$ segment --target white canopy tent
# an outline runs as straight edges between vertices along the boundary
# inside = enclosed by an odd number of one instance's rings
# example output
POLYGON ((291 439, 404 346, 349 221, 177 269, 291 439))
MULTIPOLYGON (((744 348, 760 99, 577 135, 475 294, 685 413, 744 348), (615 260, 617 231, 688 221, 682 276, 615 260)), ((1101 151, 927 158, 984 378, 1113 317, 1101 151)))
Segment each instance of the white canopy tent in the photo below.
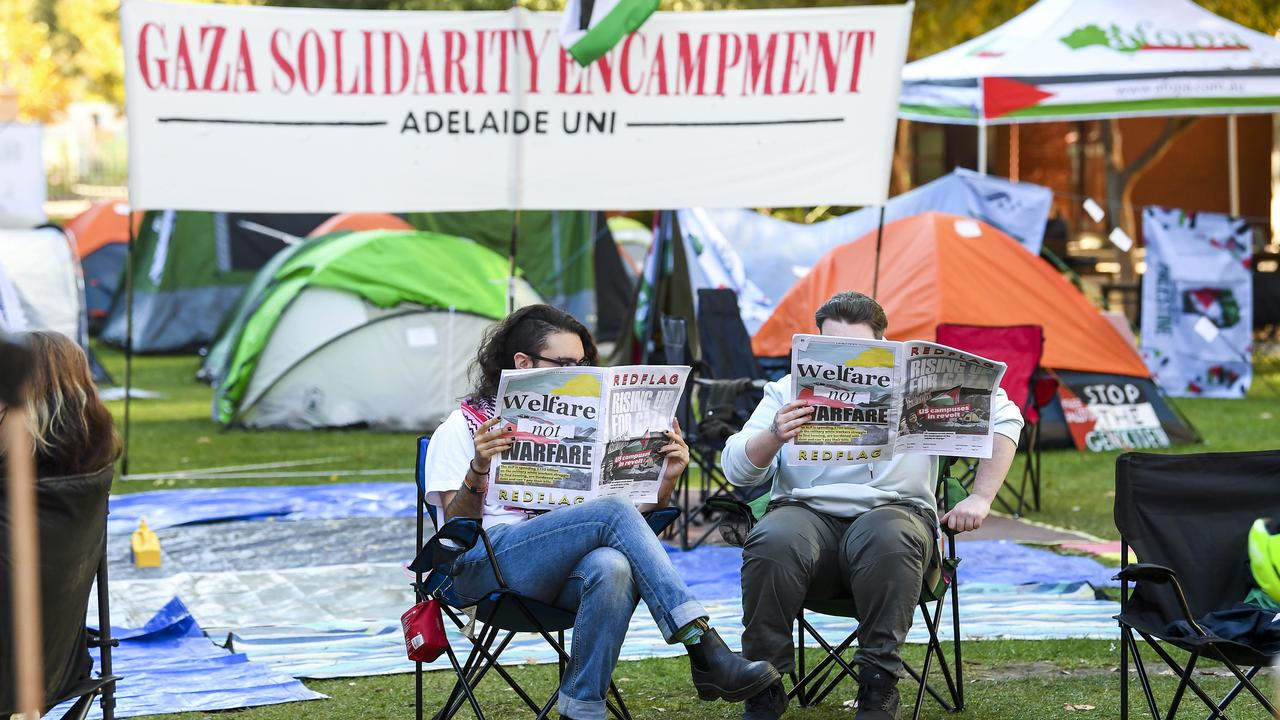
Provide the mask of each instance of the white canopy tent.
POLYGON ((925 122, 976 125, 979 131, 979 172, 986 171, 986 127, 990 125, 1069 120, 1188 115, 1229 115, 1232 213, 1238 215, 1238 197, 1234 115, 1280 111, 1280 40, 1221 18, 1188 0, 1044 0, 994 30, 904 67, 899 117, 925 122))

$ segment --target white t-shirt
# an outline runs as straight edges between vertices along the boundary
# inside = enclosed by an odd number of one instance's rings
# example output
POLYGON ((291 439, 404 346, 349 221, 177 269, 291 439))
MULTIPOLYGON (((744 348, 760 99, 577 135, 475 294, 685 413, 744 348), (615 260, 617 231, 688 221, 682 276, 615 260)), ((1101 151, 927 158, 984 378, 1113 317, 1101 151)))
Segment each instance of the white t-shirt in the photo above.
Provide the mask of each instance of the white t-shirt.
MULTIPOLYGON (((437 517, 443 522, 442 493, 451 491, 468 492, 461 487, 475 453, 472 434, 460 409, 455 409, 433 434, 429 443, 425 460, 425 484, 428 503, 437 508, 437 517)), ((483 507, 482 525, 487 527, 520 522, 530 517, 523 510, 490 503, 486 500, 483 507)))

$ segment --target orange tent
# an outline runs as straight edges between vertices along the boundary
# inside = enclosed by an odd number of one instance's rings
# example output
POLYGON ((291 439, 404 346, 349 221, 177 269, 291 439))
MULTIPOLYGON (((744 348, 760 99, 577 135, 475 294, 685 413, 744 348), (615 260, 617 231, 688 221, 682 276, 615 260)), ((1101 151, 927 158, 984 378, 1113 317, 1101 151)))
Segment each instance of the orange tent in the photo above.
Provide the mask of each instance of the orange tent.
MULTIPOLYGON (((928 212, 885 225, 882 238, 877 298, 890 318, 886 336, 893 340, 935 339, 938 323, 997 325, 1039 324, 1045 329, 1045 348, 1042 367, 1149 378, 1149 371, 1136 351, 1073 285, 1003 232, 983 222, 944 213, 928 212)), ((793 333, 814 333, 814 311, 836 292, 851 290, 872 294, 877 233, 873 232, 829 252, 782 298, 773 314, 753 337, 753 354, 763 357, 789 357, 793 333)))
POLYGON ((339 231, 387 230, 413 230, 414 228, 401 218, 394 215, 378 213, 340 213, 329 218, 309 233, 307 237, 312 238, 339 231))
MULTIPOLYGON (((83 259, 105 245, 112 243, 128 243, 128 204, 111 201, 99 201, 94 203, 86 210, 67 222, 64 228, 75 240, 79 257, 83 259)), ((141 223, 142 211, 135 211, 133 215, 135 233, 141 223)))

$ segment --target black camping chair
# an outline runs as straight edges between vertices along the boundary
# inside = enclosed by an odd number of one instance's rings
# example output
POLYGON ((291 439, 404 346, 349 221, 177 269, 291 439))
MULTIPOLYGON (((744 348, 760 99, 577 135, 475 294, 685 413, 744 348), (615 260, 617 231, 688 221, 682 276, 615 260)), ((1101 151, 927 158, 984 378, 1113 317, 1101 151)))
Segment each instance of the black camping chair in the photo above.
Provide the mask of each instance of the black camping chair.
MULTIPOLYGON (((66 720, 83 720, 100 695, 103 720, 114 718, 116 676, 112 675, 112 648, 119 644, 110 635, 107 566, 105 555, 107 502, 115 467, 108 467, 94 474, 40 479, 37 484, 37 495, 42 627, 42 644, 46 710, 70 700, 76 700, 62 717, 66 720), (99 631, 88 630, 85 622, 91 591, 96 579, 99 631), (92 646, 100 649, 100 674, 95 676, 89 650, 92 646)), ((12 567, 9 545, 9 518, 7 500, 0 492, 0 606, 6 609, 0 613, 0 717, 18 711, 15 695, 11 573, 12 567)))
POLYGON ((1274 716, 1276 707, 1252 681, 1259 671, 1277 658, 1253 647, 1218 637, 1197 622, 1208 613, 1241 604, 1253 584, 1247 557, 1247 534, 1255 518, 1280 515, 1280 451, 1271 451, 1177 455, 1126 453, 1117 458, 1114 520, 1121 537, 1121 612, 1116 618, 1120 625, 1121 719, 1128 717, 1130 655, 1153 719, 1173 718, 1188 689, 1210 708, 1212 717, 1224 717, 1228 705, 1245 690, 1274 716), (1160 714, 1137 636, 1180 678, 1166 716, 1160 714), (1221 700, 1214 700, 1192 677, 1200 660, 1215 661, 1225 666, 1238 682, 1221 700), (1192 629, 1190 636, 1169 631, 1169 623, 1182 620, 1192 629), (1179 662, 1162 643, 1190 653, 1184 664, 1179 662), (1141 562, 1131 562, 1130 547, 1141 562))
POLYGON ((676 494, 685 511, 678 529, 683 550, 689 550, 701 544, 718 528, 720 520, 711 513, 710 497, 731 496, 744 501, 754 497, 750 490, 734 488, 727 480, 717 459, 729 437, 741 430, 762 398, 765 381, 764 375, 752 353, 750 337, 742 321, 735 292, 728 289, 699 289, 698 294, 698 329, 702 358, 698 367, 699 375, 693 379, 695 421, 687 429, 687 441, 690 448, 691 466, 699 469, 697 487, 693 485, 691 474, 686 474, 676 494), (691 539, 691 523, 709 521, 691 539))
MULTIPOLYGON (((565 649, 564 632, 573 627, 576 614, 522 595, 507 586, 495 557, 489 538, 478 520, 470 518, 454 518, 441 526, 435 510, 426 500, 425 461, 430 437, 422 436, 417 441, 416 481, 417 487, 417 555, 408 568, 415 573, 414 591, 419 602, 434 596, 440 600, 445 613, 471 643, 471 651, 463 664, 450 646, 446 653, 457 679, 446 701, 433 718, 439 720, 453 718, 467 702, 478 720, 485 718, 475 691, 490 670, 496 672, 540 720, 548 717, 558 695, 559 682, 545 703, 538 704, 500 662, 500 656, 517 633, 538 633, 558 655, 558 680, 562 680, 569 657, 565 649), (473 606, 466 606, 453 591, 450 573, 454 560, 475 546, 478 541, 483 543, 500 588, 473 606), (438 529, 424 545, 424 512, 430 514, 432 525, 438 529), (476 632, 467 636, 464 612, 474 612, 476 632)), ((680 509, 673 507, 647 512, 644 516, 655 533, 661 533, 678 517, 680 509)), ((611 682, 607 703, 610 713, 619 720, 632 720, 618 688, 611 682)), ((415 663, 415 707, 418 720, 423 718, 422 663, 415 663)))
MULTIPOLYGON (((937 549, 930 561, 918 604, 929 635, 924 658, 919 670, 904 661, 904 669, 918 684, 912 719, 920 720, 926 692, 947 712, 960 712, 964 707, 964 696, 957 575, 956 569, 960 561, 956 554, 954 533, 944 529, 945 550, 937 549), (950 596, 952 655, 949 659, 942 647, 939 633, 943 627, 943 604, 950 596), (928 681, 935 662, 945 686, 941 691, 928 681)), ((787 693, 804 707, 815 706, 828 696, 847 677, 858 683, 858 672, 845 657, 857 641, 857 626, 837 645, 832 645, 805 617, 805 611, 857 620, 858 612, 851 597, 806 601, 797 618, 797 669, 791 676, 793 688, 787 693), (806 634, 826 652, 823 658, 812 670, 806 671, 806 634)), ((745 504, 732 498, 721 497, 710 500, 711 504, 725 513, 726 518, 720 529, 727 543, 740 547, 764 508, 764 502, 745 504)), ((940 458, 937 491, 942 507, 952 508, 968 494, 951 469, 957 460, 951 458, 940 458)))

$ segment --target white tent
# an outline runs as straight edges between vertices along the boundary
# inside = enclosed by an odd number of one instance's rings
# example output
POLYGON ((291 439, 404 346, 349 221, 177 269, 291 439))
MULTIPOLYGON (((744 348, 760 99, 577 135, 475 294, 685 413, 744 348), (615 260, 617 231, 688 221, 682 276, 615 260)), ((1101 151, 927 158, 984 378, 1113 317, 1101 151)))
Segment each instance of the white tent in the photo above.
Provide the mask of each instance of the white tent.
MULTIPOLYGON (((1122 117, 1271 113, 1280 109, 1280 40, 1226 20, 1186 0, 1042 0, 1019 16, 976 38, 904 67, 899 117, 912 120, 979 126, 979 170, 985 172, 986 125, 1122 117)), ((1235 159, 1233 131, 1231 157, 1235 159)))
POLYGON ((27 324, 16 289, 6 274, 2 265, 0 265, 0 332, 23 332, 26 328, 27 324))
MULTIPOLYGON (((418 431, 434 430, 457 406, 457 399, 468 391, 468 367, 493 320, 469 313, 410 304, 383 309, 351 293, 316 287, 305 289, 284 311, 263 351, 238 410, 237 423, 256 429, 291 429, 362 426, 377 430, 418 431)), ((524 280, 516 280, 517 307, 542 301, 524 280)))
POLYGON ((80 268, 72 244, 62 231, 52 226, 32 229, 0 229, 0 262, 16 293, 27 330, 49 330, 61 333, 83 344, 85 312, 80 268))

